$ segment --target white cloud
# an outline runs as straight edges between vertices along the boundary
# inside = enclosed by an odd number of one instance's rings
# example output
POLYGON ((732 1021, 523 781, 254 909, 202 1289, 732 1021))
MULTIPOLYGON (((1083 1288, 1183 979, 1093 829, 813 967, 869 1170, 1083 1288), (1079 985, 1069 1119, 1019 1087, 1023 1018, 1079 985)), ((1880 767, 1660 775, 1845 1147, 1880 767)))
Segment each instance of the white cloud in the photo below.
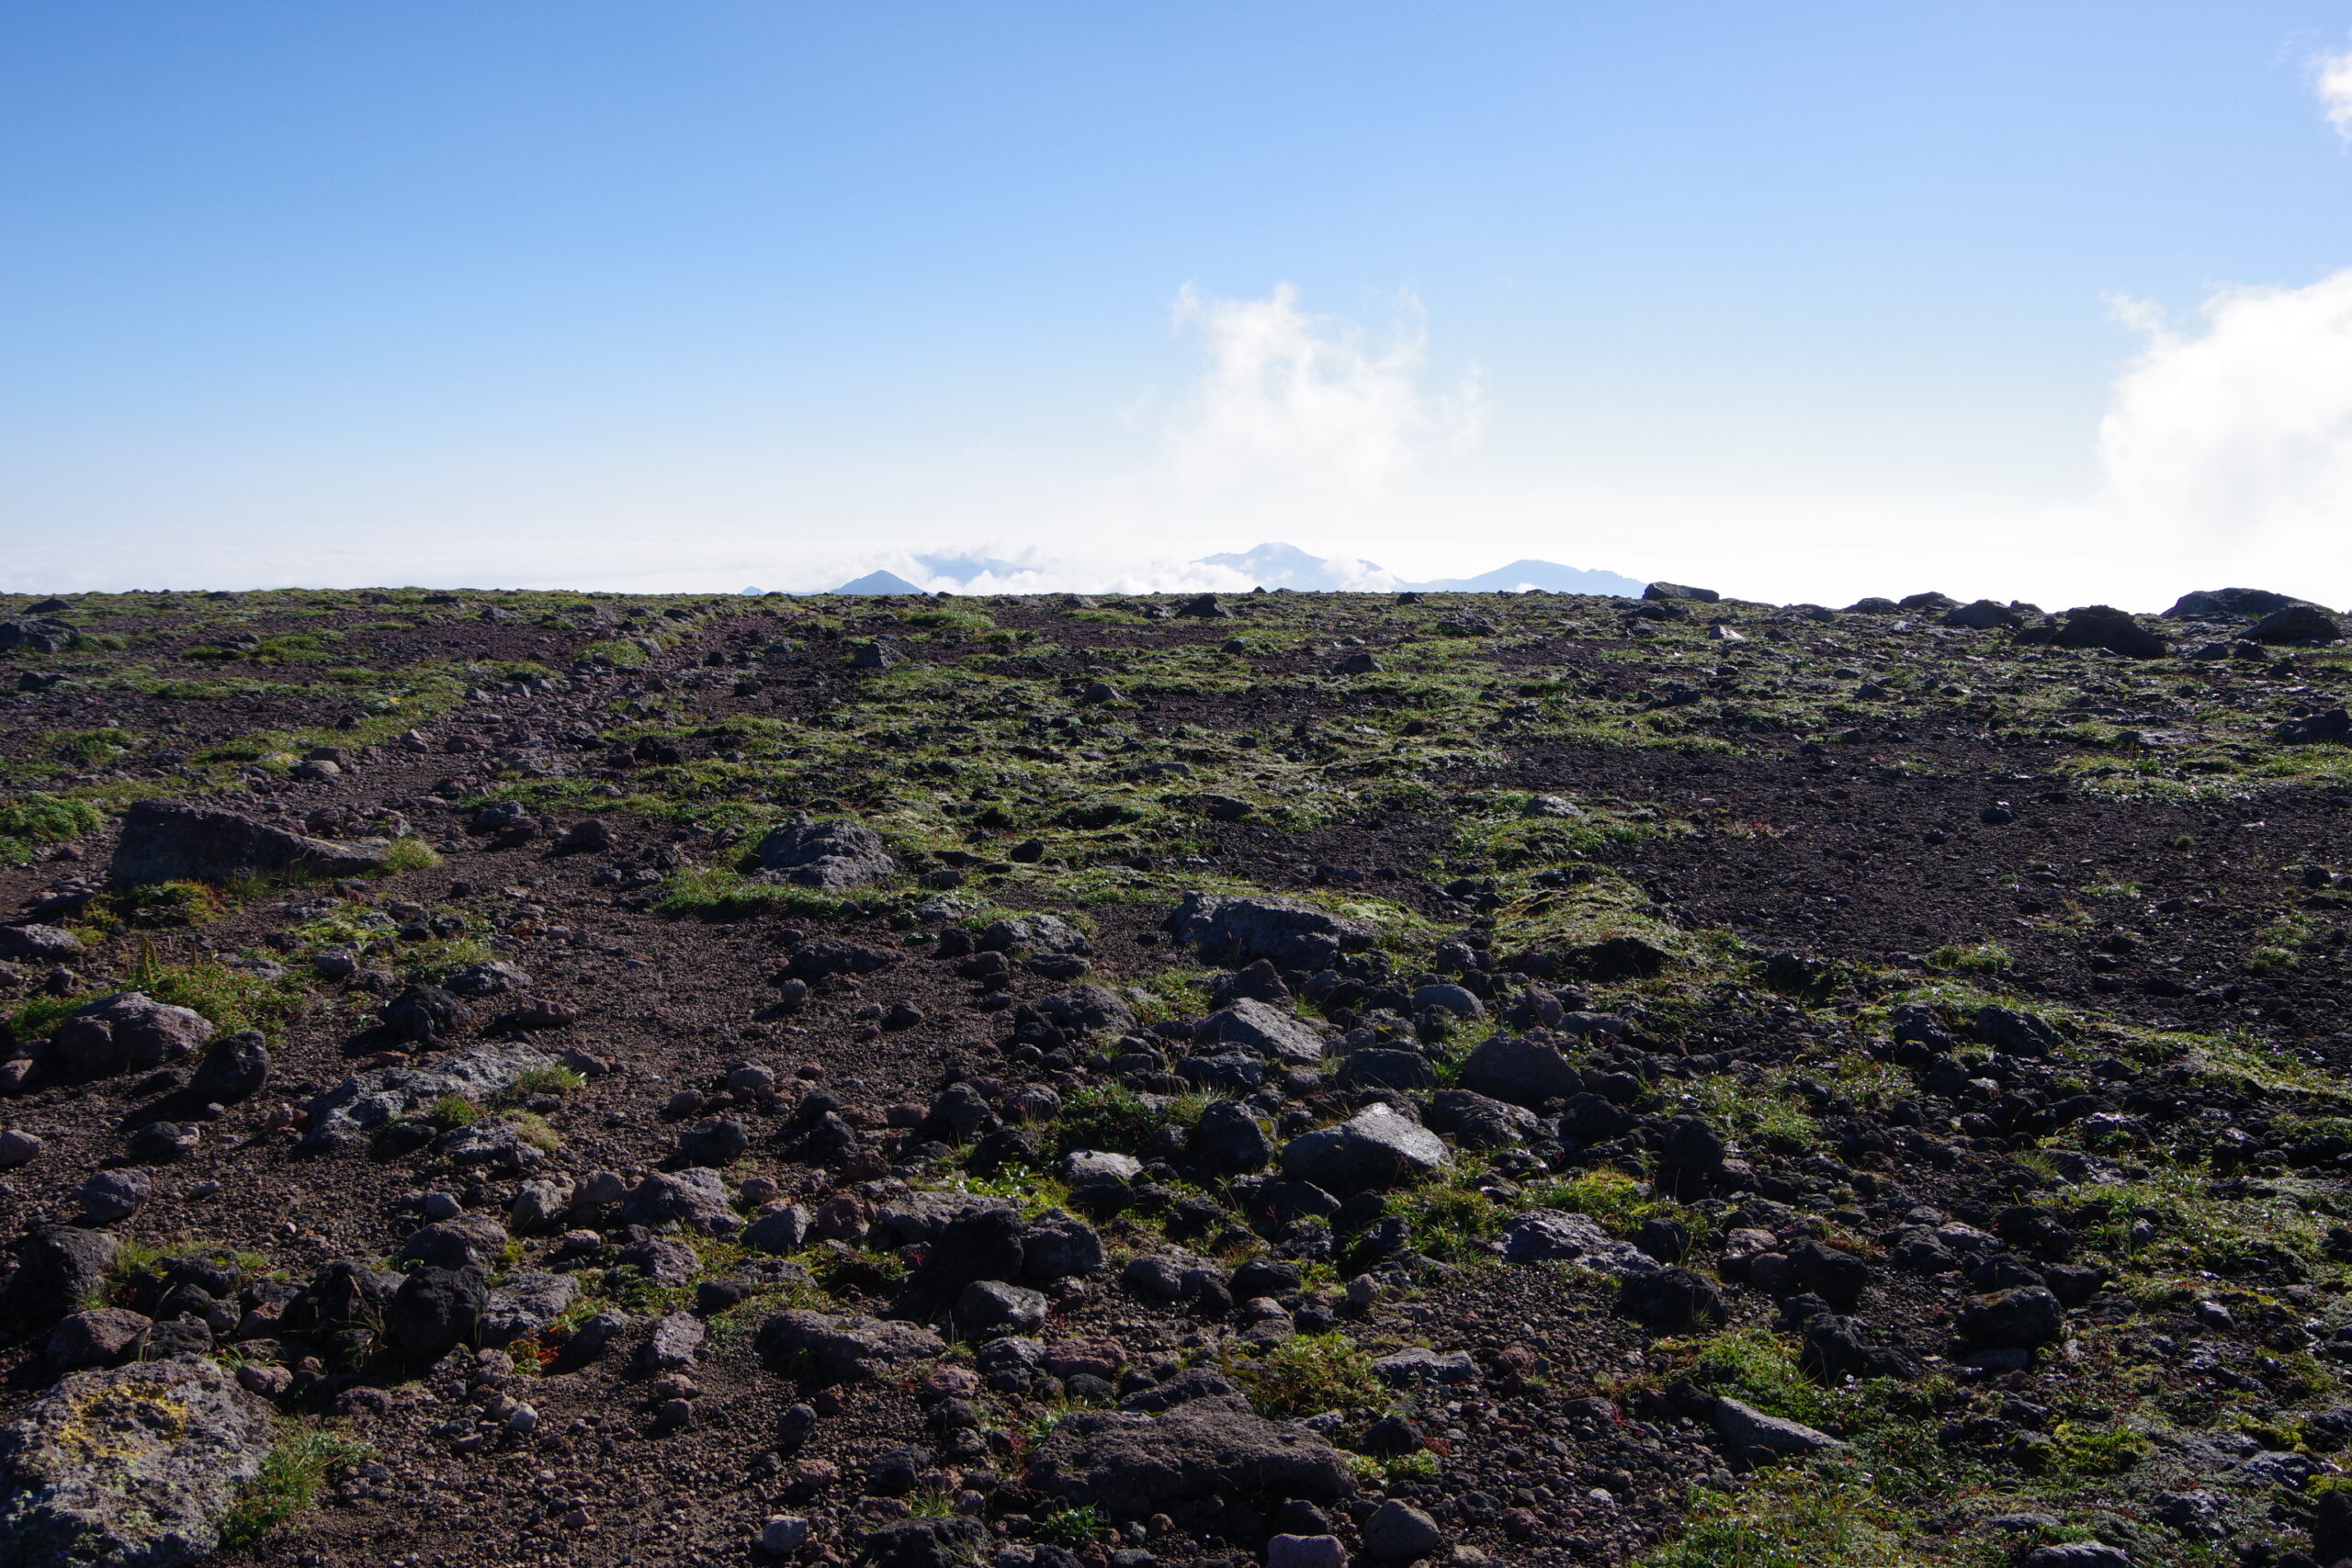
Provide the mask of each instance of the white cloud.
POLYGON ((2313 62, 2315 83, 2328 121, 2346 141, 2352 141, 2352 50, 2340 54, 2320 56, 2313 62))
POLYGON ((2110 497, 2137 546, 2184 548, 2195 558, 2307 574, 2290 592, 2318 592, 2309 574, 2324 574, 2339 598, 2352 587, 2344 547, 2352 513, 2352 269, 2301 288, 2233 288, 2211 297, 2194 329, 2177 330, 2147 307, 2127 301, 2118 313, 2148 338, 2143 353, 2118 378, 2099 433, 2099 457, 2110 497))
POLYGON ((1383 342, 1354 322, 1300 310, 1296 288, 1282 283, 1265 299, 1204 297, 1188 284, 1173 308, 1176 327, 1201 344, 1206 361, 1197 386, 1168 426, 1166 454, 1172 479, 1188 491, 1245 492, 1317 503, 1316 510, 1358 506, 1380 497, 1431 453, 1463 450, 1476 442, 1482 413, 1481 380, 1475 367, 1452 392, 1434 396, 1423 390, 1427 340, 1425 313, 1411 294, 1399 296, 1397 323, 1383 342))

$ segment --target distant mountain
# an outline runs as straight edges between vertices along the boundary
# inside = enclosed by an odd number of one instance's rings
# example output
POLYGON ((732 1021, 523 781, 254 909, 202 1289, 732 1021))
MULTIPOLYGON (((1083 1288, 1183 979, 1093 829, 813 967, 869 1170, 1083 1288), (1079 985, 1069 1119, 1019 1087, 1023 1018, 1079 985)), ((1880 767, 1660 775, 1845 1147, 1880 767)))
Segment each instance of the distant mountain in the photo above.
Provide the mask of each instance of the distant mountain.
POLYGON ((1243 554, 1227 553, 1202 558, 1195 563, 1225 568, 1240 573, 1268 589, 1287 587, 1298 591, 1335 591, 1385 592, 1397 585, 1391 575, 1372 562, 1337 558, 1317 558, 1295 547, 1282 543, 1264 543, 1243 554))
POLYGON ((1640 597, 1647 584, 1607 570, 1575 569, 1549 561, 1522 559, 1475 577, 1404 584, 1398 586, 1421 591, 1452 592, 1508 592, 1532 589, 1591 595, 1640 597))
POLYGON ((1591 595, 1640 597, 1646 583, 1607 570, 1577 569, 1544 560, 1523 559, 1476 577, 1411 582, 1400 581, 1374 563, 1342 558, 1318 558, 1285 543, 1264 543, 1245 553, 1211 555, 1195 563, 1230 569, 1270 589, 1285 587, 1299 591, 1386 592, 1403 590, 1442 592, 1510 592, 1537 589, 1591 595))
POLYGON ((925 591, 894 573, 885 570, 876 570, 842 585, 833 592, 840 594, 867 595, 921 593, 925 591))

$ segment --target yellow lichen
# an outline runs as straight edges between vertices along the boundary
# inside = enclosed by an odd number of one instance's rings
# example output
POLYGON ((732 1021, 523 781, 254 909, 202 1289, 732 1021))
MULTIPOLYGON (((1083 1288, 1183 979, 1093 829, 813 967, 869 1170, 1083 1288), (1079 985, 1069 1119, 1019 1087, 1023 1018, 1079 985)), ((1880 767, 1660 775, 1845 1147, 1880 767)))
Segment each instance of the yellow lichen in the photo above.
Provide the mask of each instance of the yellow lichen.
POLYGON ((190 1415, 187 1400, 163 1388, 118 1384, 73 1398, 55 1435, 56 1449, 76 1461, 125 1461, 156 1446, 182 1438, 189 1429, 190 1415))

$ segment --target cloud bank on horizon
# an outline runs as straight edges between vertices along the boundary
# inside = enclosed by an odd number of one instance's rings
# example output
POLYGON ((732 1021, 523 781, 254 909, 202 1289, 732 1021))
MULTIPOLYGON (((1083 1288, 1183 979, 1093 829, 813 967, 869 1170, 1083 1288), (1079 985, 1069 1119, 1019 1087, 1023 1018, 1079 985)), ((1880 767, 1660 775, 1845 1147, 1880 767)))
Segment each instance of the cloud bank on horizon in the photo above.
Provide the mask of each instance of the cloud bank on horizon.
POLYGON ((1312 592, 1521 592, 1535 590, 1611 596, 1640 596, 1647 583, 1612 571, 1573 568, 1544 560, 1522 559, 1472 577, 1408 581, 1369 561, 1342 557, 1320 558, 1289 544, 1270 541, 1245 552, 1216 554, 1191 561, 1143 565, 1114 583, 1050 561, 1029 564, 978 555, 906 555, 833 589, 845 593, 949 592, 967 594, 1086 592, 1243 592, 1259 587, 1312 592))

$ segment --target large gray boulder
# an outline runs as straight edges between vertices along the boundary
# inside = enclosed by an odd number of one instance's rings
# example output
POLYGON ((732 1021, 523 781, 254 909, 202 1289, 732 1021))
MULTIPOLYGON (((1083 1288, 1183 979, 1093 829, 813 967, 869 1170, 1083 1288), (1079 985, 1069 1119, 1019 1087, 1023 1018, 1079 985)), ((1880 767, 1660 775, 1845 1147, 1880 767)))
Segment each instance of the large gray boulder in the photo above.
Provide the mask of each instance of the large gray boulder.
POLYGON ((1556 1210, 1534 1210, 1518 1216, 1507 1223, 1502 1245, 1505 1260, 1515 1263, 1562 1262, 1623 1279, 1658 1273, 1662 1265, 1631 1243, 1610 1235, 1602 1226, 1589 1216, 1556 1210))
POLYGON ((479 1339, 484 1347, 496 1348, 537 1332, 555 1323, 578 1299, 581 1285, 577 1275, 539 1270, 527 1270, 516 1273, 490 1292, 478 1324, 479 1339))
POLYGON ((1195 1042, 1238 1046, 1266 1058, 1304 1066, 1316 1066, 1323 1060, 1324 1039, 1312 1028, 1291 1014, 1262 1001, 1243 998, 1202 1021, 1194 1032, 1195 1042))
POLYGON ((2267 643, 2331 642, 2343 636, 2343 627, 2336 620, 2316 605, 2300 604, 2282 607, 2263 616, 2243 634, 2250 639, 2267 643))
POLYGON ((2290 606, 2310 604, 2309 601, 2269 591, 2233 587, 2207 591, 2194 591, 2181 596, 2163 615, 2170 619, 2225 619, 2263 615, 2290 606))
POLYGON ((92 1077, 145 1069, 186 1059, 215 1034, 213 1023, 193 1010, 158 1002, 136 990, 103 997, 78 1009, 57 1026, 51 1037, 52 1066, 65 1077, 92 1077))
POLYGON ((1015 1210, 1012 1201, 994 1196, 948 1191, 917 1191, 886 1201, 876 1209, 871 1224, 875 1245, 899 1247, 934 1242, 954 1222, 984 1210, 1015 1210))
POLYGON ((164 800, 135 801, 126 813, 108 874, 119 884, 134 887, 175 880, 225 882, 250 872, 321 878, 359 875, 380 870, 386 862, 380 847, 334 842, 280 829, 234 812, 164 800))
POLYGON ((847 890, 866 886, 899 874, 900 868, 878 833, 860 823, 845 819, 786 824, 772 830, 760 842, 756 853, 762 875, 768 880, 827 890, 847 890))
POLYGON ((83 956, 87 951, 85 944, 71 931, 57 926, 31 923, 20 925, 0 925, 0 960, 34 963, 66 964, 83 956))
POLYGON ((494 1218, 484 1213, 461 1213, 448 1220, 428 1224, 407 1236, 395 1259, 452 1269, 474 1266, 487 1269, 498 1266, 511 1239, 504 1226, 494 1218))
POLYGON ((209 1557, 220 1545, 220 1523, 243 1484, 256 1477, 273 1439, 270 1410, 241 1388, 229 1370, 209 1359, 187 1356, 70 1375, 36 1401, 0 1435, 0 1563, 174 1568, 209 1557))
POLYGON ((1019 1237, 1023 1254, 1022 1279, 1030 1284, 1048 1284, 1064 1278, 1100 1272, 1107 1267, 1108 1255, 1099 1234, 1086 1222, 1064 1211, 1049 1209, 1022 1229, 1019 1237))
POLYGON ((1504 1148, 1541 1135, 1542 1124, 1531 1111, 1468 1089, 1442 1089, 1435 1095, 1426 1122, 1432 1129, 1466 1146, 1480 1149, 1504 1148))
POLYGON ((624 1200, 620 1215, 626 1223, 660 1230, 673 1225, 714 1235, 730 1235, 742 1225, 725 1180, 718 1171, 706 1167, 694 1167, 673 1172, 655 1172, 648 1175, 624 1200))
POLYGON ((908 1362, 934 1359, 946 1352, 946 1345, 929 1329, 906 1322, 791 1310, 774 1314, 762 1325, 756 1343, 758 1353, 771 1367, 788 1375, 807 1371, 834 1382, 873 1380, 908 1362))
POLYGON ((1582 1091, 1581 1073, 1553 1046, 1540 1042, 1498 1034, 1476 1046, 1464 1065, 1459 1079, 1462 1087, 1493 1099, 1528 1107, 1538 1107, 1545 1100, 1571 1097, 1582 1091))
POLYGON ((1331 965, 1341 953, 1374 946, 1376 933, 1364 922, 1343 919, 1310 904, 1295 899, 1268 897, 1246 897, 1193 891, 1186 893, 1163 925, 1179 942, 1195 945, 1204 960, 1234 968, 1264 958, 1285 969, 1318 970, 1331 965))
POLYGON ((26 651, 42 653, 53 653, 72 648, 79 638, 78 629, 69 623, 46 615, 0 619, 0 652, 26 651))
POLYGON ((1089 955, 1093 952, 1087 937, 1080 931, 1057 916, 1041 913, 1027 913, 995 921, 976 938, 978 949, 1019 954, 1028 953, 1047 955, 1089 955))
POLYGON ((1115 993, 1100 985, 1080 984, 1044 995, 1035 1004, 1037 1010, 1059 1028, 1083 1033, 1121 1032, 1133 1029, 1135 1020, 1131 1010, 1115 993))
POLYGON ((1712 1415, 1714 1427, 1734 1458, 1750 1464, 1840 1450, 1847 1445, 1818 1429, 1795 1421, 1771 1416, 1742 1402, 1728 1398, 1716 1400, 1712 1415))
POLYGON ((2058 647, 2103 649, 2130 658, 2153 659, 2164 657, 2168 649, 2163 637, 2144 627, 2127 613, 2109 605, 2091 605, 2070 609, 2052 639, 2058 647))
POLYGON ((350 1076, 311 1100, 304 1148, 320 1151, 343 1146, 447 1095, 458 1095, 480 1102, 512 1086, 526 1073, 556 1066, 554 1059, 533 1047, 513 1041, 481 1045, 427 1066, 380 1068, 350 1076))
POLYGON ((1190 1400, 1159 1416, 1120 1411, 1083 1411, 1066 1417, 1033 1455, 1028 1480, 1035 1490, 1073 1506, 1093 1506, 1112 1518, 1141 1517, 1173 1505, 1202 1498, 1271 1495, 1329 1502, 1353 1494, 1353 1480, 1345 1457, 1312 1431, 1261 1418, 1238 1397, 1215 1396, 1190 1400))
POLYGON ((1387 1187, 1451 1164, 1451 1156, 1442 1137, 1384 1104, 1374 1104, 1340 1126, 1302 1134, 1284 1145, 1281 1162, 1285 1175, 1340 1194, 1387 1187))

